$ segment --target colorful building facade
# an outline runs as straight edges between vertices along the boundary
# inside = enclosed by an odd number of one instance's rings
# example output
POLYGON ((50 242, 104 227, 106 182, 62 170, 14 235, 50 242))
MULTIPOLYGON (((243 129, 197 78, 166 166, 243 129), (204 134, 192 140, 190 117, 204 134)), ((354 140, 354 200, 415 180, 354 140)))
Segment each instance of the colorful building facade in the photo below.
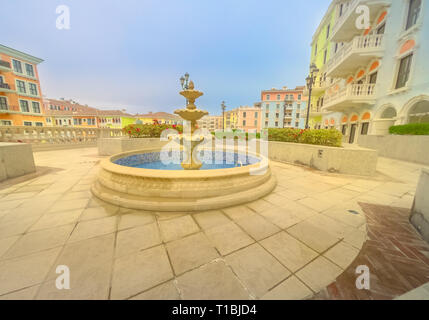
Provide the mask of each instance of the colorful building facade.
POLYGON ((43 60, 30 55, 8 47, 0 45, 0 125, 9 126, 45 126, 45 119, 43 115, 43 105, 42 94, 37 67, 43 60))
POLYGON ((98 110, 90 107, 81 105, 73 101, 60 99, 61 100, 49 99, 44 99, 44 110, 46 125, 49 126, 77 127, 86 128, 97 128, 97 114, 98 110))
POLYGON ((325 67, 326 76, 334 80, 324 93, 322 111, 324 111, 322 125, 327 127, 331 126, 343 132, 345 142, 356 143, 361 135, 373 134, 378 135, 388 134, 389 127, 393 125, 420 122, 429 122, 429 2, 424 0, 384 1, 341 1, 337 0, 332 3, 330 8, 335 15, 335 20, 329 39, 334 50, 325 67), (369 26, 365 28, 356 28, 356 21, 360 15, 355 12, 359 5, 366 5, 369 9, 369 26))
POLYGON ((315 65, 319 70, 319 72, 315 74, 314 82, 312 88, 312 92, 310 104, 310 113, 309 124, 310 128, 318 129, 322 128, 323 113, 322 111, 323 101, 326 89, 331 85, 332 80, 326 75, 326 66, 336 48, 335 47, 330 40, 331 32, 336 20, 336 4, 334 2, 330 6, 327 11, 312 39, 311 48, 311 54, 310 65, 315 65))
POLYGON ((299 128, 304 129, 306 121, 306 114, 308 97, 304 95, 305 87, 299 86, 294 89, 289 89, 286 87, 279 89, 274 88, 270 90, 265 90, 261 92, 261 128, 299 128))
POLYGON ((204 116, 201 120, 197 121, 198 125, 199 128, 206 129, 211 132, 213 132, 217 130, 222 130, 223 128, 223 120, 222 116, 204 116))
POLYGON ((237 110, 237 128, 245 132, 260 132, 262 127, 262 113, 260 107, 241 106, 237 110))

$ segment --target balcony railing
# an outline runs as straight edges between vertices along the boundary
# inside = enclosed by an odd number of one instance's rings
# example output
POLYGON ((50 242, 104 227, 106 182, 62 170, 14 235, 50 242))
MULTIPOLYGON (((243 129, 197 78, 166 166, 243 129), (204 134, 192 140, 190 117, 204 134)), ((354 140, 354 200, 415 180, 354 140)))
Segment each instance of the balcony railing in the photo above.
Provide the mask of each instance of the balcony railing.
POLYGON ((341 15, 337 19, 333 27, 332 26, 331 40, 335 42, 343 42, 348 41, 355 36, 361 34, 363 30, 356 27, 356 20, 360 14, 355 11, 359 5, 364 5, 370 8, 369 12, 370 16, 369 19, 372 23, 376 19, 381 9, 391 5, 391 0, 351 0, 343 11, 341 15))
POLYGON ((340 89, 336 92, 330 95, 325 95, 324 102, 323 110, 332 111, 342 111, 348 107, 352 107, 363 104, 371 103, 375 100, 376 94, 376 84, 352 84, 340 89))
POLYGON ((42 145, 56 145, 61 144, 66 145, 95 144, 98 138, 119 137, 124 135, 122 129, 104 128, 86 128, 52 127, 22 126, 0 126, 0 142, 21 142, 42 145))
POLYGON ((356 66, 365 65, 371 61, 375 57, 379 57, 384 49, 384 35, 361 36, 356 37, 349 43, 340 49, 328 62, 326 74, 332 77, 339 77, 344 76, 356 70, 356 66))

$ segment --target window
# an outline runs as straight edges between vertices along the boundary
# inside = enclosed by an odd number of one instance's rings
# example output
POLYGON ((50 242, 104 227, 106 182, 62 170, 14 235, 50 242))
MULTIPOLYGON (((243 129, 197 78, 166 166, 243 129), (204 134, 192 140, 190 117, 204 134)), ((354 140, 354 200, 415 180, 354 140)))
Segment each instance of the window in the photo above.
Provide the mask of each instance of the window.
POLYGON ((339 9, 339 16, 340 18, 343 14, 344 7, 344 3, 341 3, 339 9))
POLYGON ((343 125, 342 128, 342 132, 343 136, 345 136, 347 131, 347 125, 343 125))
POLYGON ((275 127, 278 127, 278 124, 280 123, 276 122, 275 123, 275 127))
POLYGON ((416 24, 419 17, 420 12, 421 8, 421 0, 410 0, 409 5, 409 7, 407 19, 406 30, 407 30, 416 24))
POLYGON ((328 24, 327 29, 326 39, 328 39, 330 35, 330 24, 329 26, 328 24))
POLYGON ((281 96, 279 95, 277 95, 277 100, 281 100, 281 96))
POLYGON ((266 120, 265 125, 265 127, 268 127, 269 124, 266 120))
POLYGON ((8 120, 0 120, 0 125, 3 126, 12 126, 12 121, 8 120))
POLYGON ((32 126, 32 122, 25 121, 23 122, 24 126, 32 126))
POLYGON ((15 72, 19 73, 23 73, 22 69, 22 65, 21 62, 13 59, 12 61, 13 65, 13 68, 15 72))
POLYGON ((20 93, 26 93, 26 89, 25 82, 20 80, 18 80, 16 81, 18 90, 20 93))
POLYGON ((280 104, 277 104, 276 107, 278 109, 280 109, 280 104))
POLYGON ((279 113, 276 113, 276 118, 279 118, 279 113))
POLYGON ((257 126, 258 125, 258 121, 256 119, 254 122, 254 126, 257 126))
POLYGON ((33 101, 32 103, 33 113, 40 113, 40 106, 39 102, 33 101))
POLYGON ((366 123, 362 123, 361 133, 362 135, 366 135, 368 134, 369 124, 368 122, 364 122, 366 123))
POLYGON ((46 118, 46 122, 49 123, 51 123, 51 119, 50 118, 46 118))
POLYGON ((74 121, 74 125, 77 125, 78 123, 77 119, 74 119, 73 123, 74 121))
POLYGON ((38 94, 37 85, 33 83, 29 83, 29 90, 31 95, 35 95, 36 97, 38 94))
POLYGON ((379 35, 381 35, 385 33, 385 25, 386 27, 385 23, 378 28, 376 33, 379 35))
POLYGON ((8 110, 8 108, 7 101, 5 97, 1 97, 0 95, 0 110, 8 110))
POLYGON ((43 127, 43 123, 41 122, 36 122, 35 125, 37 127, 43 127))
POLYGON ((255 112, 254 117, 257 118, 258 116, 258 112, 255 112))
POLYGON ((296 118, 299 118, 300 117, 300 113, 297 113, 296 116, 296 118))
POLYGON ((336 53, 338 50, 338 43, 335 43, 335 47, 334 52, 336 53))
POLYGON ((269 118, 269 113, 266 113, 266 118, 269 118))
POLYGON ((243 118, 246 118, 247 117, 247 113, 245 112, 243 112, 243 118))
POLYGON ((370 75, 369 83, 372 84, 376 84, 377 80, 377 72, 374 73, 370 75))
POLYGON ((243 120, 243 126, 246 126, 246 120, 243 120))
POLYGON ((266 95, 266 100, 270 100, 270 95, 266 95))
POLYGON ((302 99, 302 95, 300 93, 298 96, 298 100, 301 100, 302 99))
POLYGON ((408 55, 408 56, 401 59, 399 69, 396 86, 396 89, 398 89, 406 86, 407 82, 408 82, 411 66, 413 54, 408 55))
POLYGON ((326 64, 327 60, 327 50, 325 50, 324 55, 324 64, 326 64))
POLYGON ((20 100, 20 105, 22 113, 23 112, 30 112, 29 107, 28 101, 24 100, 20 100))
POLYGON ((32 65, 27 63, 25 64, 26 68, 26 72, 28 76, 33 77, 35 76, 34 71, 34 69, 32 65))
POLYGON ((318 51, 318 46, 316 42, 314 55, 316 56, 318 51))

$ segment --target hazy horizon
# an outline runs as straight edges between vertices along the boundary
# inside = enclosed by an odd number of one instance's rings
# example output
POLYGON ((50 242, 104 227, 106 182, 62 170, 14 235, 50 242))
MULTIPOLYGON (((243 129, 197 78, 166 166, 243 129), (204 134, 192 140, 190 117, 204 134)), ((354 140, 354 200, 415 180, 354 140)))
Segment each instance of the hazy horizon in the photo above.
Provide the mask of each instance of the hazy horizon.
POLYGON ((10 12, 0 22, 0 27, 9 32, 3 32, 0 43, 4 45, 46 60, 38 66, 43 96, 56 99, 63 97, 97 108, 112 109, 126 109, 128 113, 169 112, 185 105, 184 98, 179 95, 180 87, 179 77, 188 71, 198 90, 206 94, 197 101, 198 107, 207 110, 212 114, 220 114, 220 104, 224 99, 229 109, 258 102, 261 90, 286 86, 293 88, 304 84, 308 70, 311 39, 331 0, 308 0, 300 2, 275 0, 267 0, 261 6, 260 1, 248 0, 205 2, 195 0, 177 1, 152 1, 144 0, 102 1, 64 0, 60 2, 51 0, 39 1, 17 0, 3 3, 4 12, 10 12), (57 30, 56 25, 56 7, 63 4, 70 8, 71 30, 57 30))

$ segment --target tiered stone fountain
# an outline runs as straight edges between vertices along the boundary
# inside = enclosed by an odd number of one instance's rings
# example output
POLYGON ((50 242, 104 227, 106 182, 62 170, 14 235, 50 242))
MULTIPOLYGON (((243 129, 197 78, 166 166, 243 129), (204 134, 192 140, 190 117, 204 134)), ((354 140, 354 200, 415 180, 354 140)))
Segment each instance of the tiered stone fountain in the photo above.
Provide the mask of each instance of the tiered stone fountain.
POLYGON ((196 109, 195 100, 202 96, 202 92, 195 90, 193 81, 190 81, 189 88, 179 93, 188 100, 187 108, 174 111, 183 119, 190 122, 190 128, 181 135, 176 136, 175 140, 181 144, 173 143, 173 150, 166 151, 156 147, 115 155, 101 161, 99 174, 97 180, 91 189, 94 195, 105 201, 125 208, 147 210, 158 212, 189 212, 219 209, 253 201, 270 193, 276 187, 276 181, 270 170, 269 161, 265 156, 258 154, 253 154, 245 150, 213 150, 200 147, 211 155, 211 161, 219 156, 224 159, 219 163, 202 163, 198 157, 198 146, 204 141, 204 137, 196 134, 196 123, 208 112, 196 109), (168 164, 162 161, 162 156, 166 153, 175 155, 173 159, 184 159, 176 163, 168 164), (232 164, 225 160, 228 156, 234 160, 232 164))
POLYGON ((190 122, 191 126, 189 132, 185 131, 183 135, 180 136, 178 140, 183 147, 185 159, 181 164, 182 168, 186 170, 200 170, 203 164, 198 158, 198 154, 194 152, 199 144, 203 143, 204 137, 200 135, 195 135, 197 121, 206 115, 208 115, 208 111, 198 110, 194 102, 203 95, 203 93, 194 89, 194 85, 193 81, 190 81, 189 87, 190 88, 179 93, 186 98, 188 102, 186 109, 176 110, 174 113, 178 115, 183 119, 190 122))

